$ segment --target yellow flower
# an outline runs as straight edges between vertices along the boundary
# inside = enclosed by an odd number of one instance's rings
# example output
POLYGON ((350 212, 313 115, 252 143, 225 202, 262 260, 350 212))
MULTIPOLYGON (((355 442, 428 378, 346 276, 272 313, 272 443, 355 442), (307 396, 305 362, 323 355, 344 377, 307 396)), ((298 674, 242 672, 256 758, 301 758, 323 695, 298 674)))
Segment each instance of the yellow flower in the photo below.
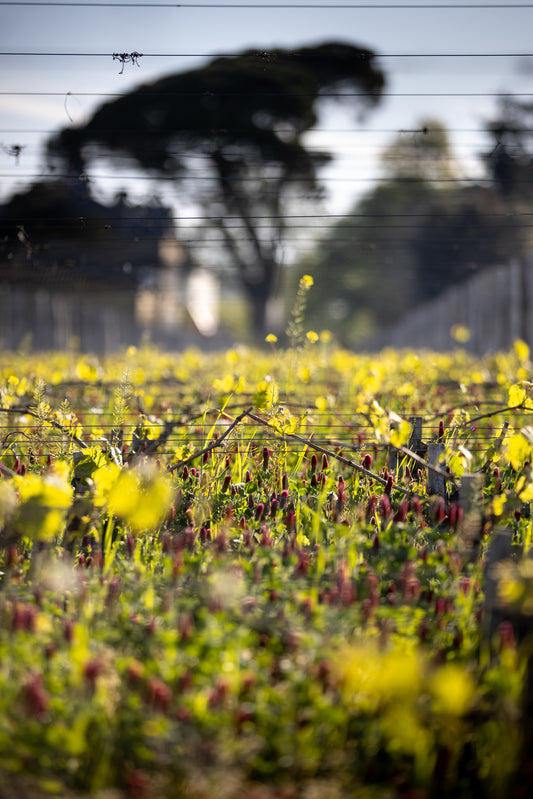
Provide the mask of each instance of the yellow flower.
POLYGON ((47 540, 61 533, 64 527, 68 510, 72 501, 73 488, 68 481, 67 470, 54 468, 44 477, 32 474, 24 477, 17 476, 14 481, 19 494, 19 503, 13 518, 13 526, 25 536, 32 539, 47 540))
POLYGON ((172 488, 169 477, 151 468, 121 470, 113 464, 100 469, 93 475, 97 489, 95 503, 105 504, 110 512, 120 518, 135 531, 157 527, 167 513, 172 499, 172 488))
POLYGON ((455 324, 451 329, 451 334, 454 339, 459 343, 465 343, 469 341, 471 335, 469 328, 463 325, 459 324, 455 324))
POLYGON ((521 601, 525 592, 525 587, 524 582, 509 574, 504 574, 500 579, 497 586, 498 597, 504 605, 512 605, 521 601))
POLYGON ((301 278, 299 283, 301 288, 305 290, 308 290, 313 286, 314 282, 313 277, 309 275, 303 275, 301 278))
POLYGON ((530 457, 532 448, 531 445, 521 431, 511 436, 507 442, 507 457, 514 470, 517 471, 521 468, 526 460, 530 457))
POLYGON ((520 340, 516 340, 513 345, 513 348, 516 355, 521 362, 527 361, 529 360, 530 350, 528 345, 524 341, 520 340))
POLYGON ((140 482, 137 474, 132 470, 127 470, 121 472, 112 486, 107 498, 107 506, 110 512, 115 515, 126 519, 134 513, 138 503, 138 494, 140 487, 140 482))
POLYGON ((0 481, 0 526, 4 527, 8 521, 12 518, 17 506, 17 496, 14 487, 11 482, 5 481, 0 481))
POLYGON ((279 397, 279 390, 276 382, 268 376, 258 384, 254 397, 254 403, 257 408, 262 409, 270 409, 277 404, 279 397))
POLYGON ((475 696, 475 688, 471 677, 464 669, 456 665, 450 664, 443 667, 436 673, 431 682, 431 692, 433 696, 434 707, 437 712, 450 716, 461 716, 468 710, 475 696))
POLYGON ((271 333, 266 336, 265 341, 268 343, 273 343, 271 344, 277 343, 278 339, 276 335, 271 333))
POLYGON ((318 334, 314 331, 311 330, 306 333, 306 337, 308 341, 312 344, 316 343, 319 339, 319 338, 318 334))
POLYGON ((95 486, 94 504, 98 507, 106 506, 109 495, 113 488, 120 474, 120 467, 114 463, 109 463, 101 466, 93 472, 92 476, 95 486))
POLYGON ((235 379, 233 375, 228 374, 222 378, 215 378, 213 382, 213 387, 218 393, 223 394, 229 394, 234 389, 235 383, 235 379))
POLYGON ((385 704, 401 702, 410 702, 419 693, 422 676, 422 665, 416 652, 396 650, 382 654, 375 646, 365 644, 361 646, 347 646, 340 652, 339 667, 342 683, 342 689, 347 700, 359 705, 363 704, 370 707, 377 707, 385 704))

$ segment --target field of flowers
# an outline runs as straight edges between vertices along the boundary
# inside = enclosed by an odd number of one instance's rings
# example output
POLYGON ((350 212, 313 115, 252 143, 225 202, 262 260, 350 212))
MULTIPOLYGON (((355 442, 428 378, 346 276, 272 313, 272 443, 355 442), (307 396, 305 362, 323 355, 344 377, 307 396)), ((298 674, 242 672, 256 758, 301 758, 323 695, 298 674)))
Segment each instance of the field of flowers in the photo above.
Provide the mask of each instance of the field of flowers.
POLYGON ((533 611, 530 502, 533 498, 532 366, 528 346, 519 340, 511 351, 476 360, 461 350, 448 354, 386 351, 369 357, 337 349, 327 333, 308 333, 297 346, 265 352, 242 347, 209 356, 193 350, 171 355, 147 346, 103 359, 71 353, 0 354, 0 797, 171 797, 267 799, 365 797, 525 797, 532 786, 533 696, 529 633, 533 611))

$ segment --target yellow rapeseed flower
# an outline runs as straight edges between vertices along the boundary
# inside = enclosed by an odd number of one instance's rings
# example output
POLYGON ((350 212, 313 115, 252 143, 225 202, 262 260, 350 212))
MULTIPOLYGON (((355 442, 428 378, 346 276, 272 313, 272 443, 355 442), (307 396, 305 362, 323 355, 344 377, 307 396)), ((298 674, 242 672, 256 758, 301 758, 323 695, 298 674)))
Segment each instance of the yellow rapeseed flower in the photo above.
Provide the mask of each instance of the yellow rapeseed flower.
POLYGON ((473 680, 465 669, 453 664, 448 664, 439 669, 431 681, 431 689, 434 709, 439 713, 450 716, 463 716, 470 707, 475 695, 475 690, 473 680))
POLYGON ((15 477, 14 482, 19 495, 19 501, 12 520, 13 527, 28 538, 40 540, 48 540, 61 533, 64 527, 68 510, 72 502, 73 489, 68 480, 68 469, 55 467, 43 476, 33 474, 15 477))
POLYGON ((465 343, 470 340, 471 334, 469 328, 464 325, 457 324, 451 327, 451 334, 454 339, 459 343, 465 343))
POLYGON ((172 498, 172 486, 168 475, 158 472, 154 468, 120 469, 111 463, 108 467, 102 467, 93 476, 96 487, 96 503, 105 505, 110 513, 118 517, 133 530, 138 532, 142 530, 157 527, 167 514, 172 498))

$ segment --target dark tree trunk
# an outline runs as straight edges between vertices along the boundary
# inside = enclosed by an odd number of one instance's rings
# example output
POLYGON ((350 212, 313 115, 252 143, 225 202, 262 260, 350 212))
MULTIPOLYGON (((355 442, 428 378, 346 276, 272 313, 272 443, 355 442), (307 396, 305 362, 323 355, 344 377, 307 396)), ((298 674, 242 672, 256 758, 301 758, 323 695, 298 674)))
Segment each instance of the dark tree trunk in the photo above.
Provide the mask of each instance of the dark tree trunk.
POLYGON ((260 266, 260 278, 253 280, 248 278, 244 280, 244 284, 248 301, 250 305, 252 314, 251 323, 251 329, 253 336, 257 343, 264 341, 265 336, 270 332, 267 328, 267 310, 269 301, 273 296, 277 282, 277 278, 279 270, 279 265, 274 257, 262 255, 260 266))
POLYGON ((247 293, 251 308, 252 313, 251 324, 251 328, 254 339, 259 343, 263 340, 267 334, 267 321, 266 317, 268 300, 269 296, 263 282, 253 285, 247 286, 247 293))

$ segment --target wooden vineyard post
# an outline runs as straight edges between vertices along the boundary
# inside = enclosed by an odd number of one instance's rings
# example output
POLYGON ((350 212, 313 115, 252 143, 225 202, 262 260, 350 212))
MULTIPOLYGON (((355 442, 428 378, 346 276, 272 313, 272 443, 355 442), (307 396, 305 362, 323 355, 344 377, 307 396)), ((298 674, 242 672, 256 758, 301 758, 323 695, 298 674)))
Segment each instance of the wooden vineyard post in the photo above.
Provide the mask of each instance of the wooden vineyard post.
MULTIPOLYGON (((446 478, 442 475, 428 469, 427 491, 428 495, 438 495, 446 498, 446 478)), ((444 469, 444 465, 441 459, 445 452, 445 446, 441 443, 429 443, 427 447, 428 460, 428 464, 444 469)))
POLYGON ((521 731, 522 731, 521 761, 518 771, 521 780, 517 786, 519 792, 511 794, 518 799, 530 796, 533 785, 533 760, 530 755, 533 750, 533 624, 530 616, 521 611, 508 611, 498 601, 499 565, 512 557, 513 532, 509 529, 495 529, 485 560, 485 569, 484 590, 485 602, 483 626, 483 637, 490 658, 497 654, 498 643, 495 638, 504 622, 511 622, 518 646, 522 648, 526 663, 522 701, 521 731))
MULTIPOLYGON (((420 457, 424 457, 427 451, 427 447, 422 441, 422 417, 418 416, 413 416, 408 420, 412 426, 410 438, 408 444, 408 448, 420 457)), ((402 465, 398 463, 398 451, 393 447, 389 448, 388 465, 389 470, 395 472, 397 481, 403 480, 403 469, 402 465)), ((416 468, 416 464, 408 458, 407 461, 411 468, 416 468)))
POLYGON ((459 503, 463 514, 460 529, 461 542, 465 552, 473 558, 477 553, 481 539, 483 524, 483 488, 484 476, 482 473, 462 474, 459 491, 459 503))
POLYGON ((489 645, 503 618, 502 611, 498 608, 497 601, 498 573, 498 565, 510 557, 512 549, 512 530, 499 528, 494 531, 491 543, 485 557, 484 572, 484 635, 488 640, 489 645))
POLYGON ((408 446, 410 450, 421 456, 425 454, 426 450, 426 445, 422 443, 422 417, 418 416, 414 416, 409 419, 412 425, 412 431, 408 446))
MULTIPOLYGON (((395 474, 396 480, 400 480, 400 473, 398 465, 398 452, 394 446, 389 446, 388 450, 387 459, 387 467, 388 471, 395 474)), ((393 427, 391 423, 391 431, 393 427)))

